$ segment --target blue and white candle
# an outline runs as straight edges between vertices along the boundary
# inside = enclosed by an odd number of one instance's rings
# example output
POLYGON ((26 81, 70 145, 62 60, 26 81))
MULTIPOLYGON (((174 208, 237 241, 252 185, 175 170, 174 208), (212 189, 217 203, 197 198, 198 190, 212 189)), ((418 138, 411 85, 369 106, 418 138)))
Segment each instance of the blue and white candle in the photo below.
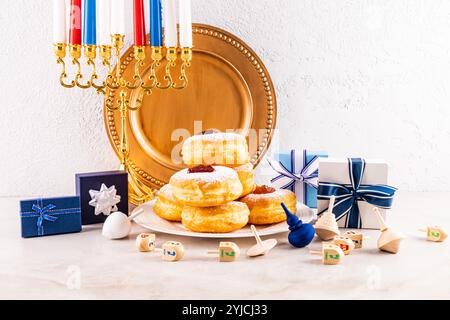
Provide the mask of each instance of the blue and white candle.
POLYGON ((83 32, 83 45, 96 45, 96 0, 84 0, 84 9, 83 32))
POLYGON ((161 4, 161 0, 150 0, 150 45, 154 47, 161 47, 162 45, 162 19, 161 4))

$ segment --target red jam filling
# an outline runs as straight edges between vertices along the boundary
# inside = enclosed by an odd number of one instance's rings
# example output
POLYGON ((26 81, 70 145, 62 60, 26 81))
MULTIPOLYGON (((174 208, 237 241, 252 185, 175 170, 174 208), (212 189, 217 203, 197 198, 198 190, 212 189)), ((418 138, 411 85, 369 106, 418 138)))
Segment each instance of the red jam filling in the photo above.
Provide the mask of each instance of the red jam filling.
POLYGON ((256 194, 268 194, 273 193, 277 190, 276 189, 265 185, 263 186, 257 186, 257 187, 253 193, 256 194))
POLYGON ((199 166, 198 166, 188 169, 188 173, 208 173, 213 172, 216 170, 211 166, 205 166, 201 165, 199 166))

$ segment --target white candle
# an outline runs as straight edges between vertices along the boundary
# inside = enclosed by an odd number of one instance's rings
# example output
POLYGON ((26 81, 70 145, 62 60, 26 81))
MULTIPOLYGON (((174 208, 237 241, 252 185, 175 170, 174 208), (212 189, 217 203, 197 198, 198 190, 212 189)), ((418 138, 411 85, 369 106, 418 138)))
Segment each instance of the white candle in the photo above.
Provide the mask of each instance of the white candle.
POLYGON ((111 45, 111 0, 97 0, 97 32, 98 44, 102 46, 111 45))
POLYGON ((125 0, 112 0, 111 15, 111 34, 116 34, 125 35, 125 0))
POLYGON ((191 5, 191 0, 179 0, 179 14, 180 36, 180 46, 183 48, 190 48, 193 46, 192 41, 192 28, 191 5))
POLYGON ((163 0, 164 25, 165 45, 167 47, 177 47, 178 42, 177 33, 176 8, 175 0, 163 0))
POLYGON ((53 43, 67 43, 66 32, 66 4, 65 0, 53 0, 53 43))

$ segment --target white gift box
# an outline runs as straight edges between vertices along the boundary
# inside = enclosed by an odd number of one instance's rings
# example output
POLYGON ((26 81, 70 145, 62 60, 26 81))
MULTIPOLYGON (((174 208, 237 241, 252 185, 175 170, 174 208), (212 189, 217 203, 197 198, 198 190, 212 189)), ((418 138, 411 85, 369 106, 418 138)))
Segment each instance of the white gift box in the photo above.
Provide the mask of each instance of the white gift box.
MULTIPOLYGON (((334 183, 342 185, 351 186, 350 172, 349 165, 349 160, 345 158, 320 158, 319 167, 319 184, 326 182, 329 183, 334 183)), ((361 185, 387 185, 388 181, 388 164, 383 160, 365 160, 365 168, 361 183, 361 185)), ((379 221, 373 211, 374 206, 363 200, 358 200, 357 204, 359 208, 362 229, 379 229, 380 227, 379 221)), ((329 201, 318 199, 318 212, 319 214, 327 210, 329 201)), ((348 214, 344 214, 338 221, 339 227, 345 228, 347 225, 348 214)), ((386 217, 386 210, 381 208, 380 207, 380 212, 384 219, 386 217)))

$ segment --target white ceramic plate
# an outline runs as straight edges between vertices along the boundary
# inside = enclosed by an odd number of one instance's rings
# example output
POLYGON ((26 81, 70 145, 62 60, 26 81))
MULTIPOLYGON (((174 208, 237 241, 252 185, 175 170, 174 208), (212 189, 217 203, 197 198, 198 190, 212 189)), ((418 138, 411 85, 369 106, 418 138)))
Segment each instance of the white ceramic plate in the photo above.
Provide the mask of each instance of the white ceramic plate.
MULTIPOLYGON (((203 238, 241 238, 254 237, 249 226, 247 226, 242 229, 229 233, 199 233, 191 231, 186 228, 179 222, 172 222, 162 219, 154 213, 153 208, 155 201, 151 201, 140 206, 133 210, 132 214, 141 208, 144 209, 144 213, 135 218, 134 221, 139 225, 147 229, 157 232, 181 236, 203 238)), ((262 236, 271 235, 286 232, 288 231, 288 225, 284 222, 265 226, 258 226, 258 233, 262 236)), ((304 223, 308 223, 314 220, 316 216, 314 210, 301 203, 297 203, 297 215, 304 223)))

